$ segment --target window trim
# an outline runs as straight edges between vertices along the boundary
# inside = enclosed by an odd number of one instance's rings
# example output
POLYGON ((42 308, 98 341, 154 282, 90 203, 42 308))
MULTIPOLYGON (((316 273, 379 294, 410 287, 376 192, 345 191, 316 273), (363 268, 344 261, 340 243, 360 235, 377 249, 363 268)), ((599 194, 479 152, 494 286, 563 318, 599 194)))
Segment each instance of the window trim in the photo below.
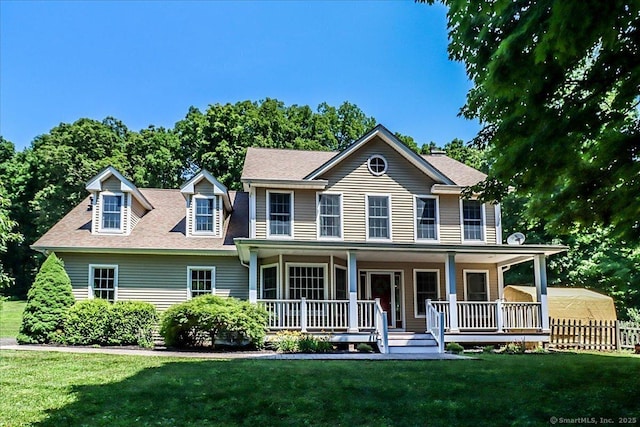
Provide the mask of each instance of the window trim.
POLYGON ((95 269, 114 269, 114 298, 113 302, 118 301, 118 294, 119 270, 119 266, 116 264, 89 264, 88 269, 89 269, 88 280, 88 299, 96 299, 94 293, 94 289, 95 269))
MULTIPOLYGON (((491 301, 490 290, 490 273, 488 269, 463 269, 464 296, 464 301, 468 301, 468 290, 467 288, 468 284, 467 277, 467 273, 481 273, 485 274, 486 280, 487 302, 491 301)), ((476 301, 479 302, 481 301, 476 301)))
POLYGON ((414 308, 414 318, 426 318, 426 314, 418 314, 417 283, 417 274, 420 272, 436 272, 436 291, 438 301, 441 297, 441 293, 440 289, 441 287, 440 274, 440 269, 413 269, 413 286, 414 308))
POLYGON ((285 262, 286 275, 285 279, 286 283, 286 287, 285 292, 287 299, 292 299, 291 295, 290 282, 290 267, 307 267, 311 268, 318 267, 322 267, 324 272, 323 277, 324 283, 323 290, 324 296, 320 299, 327 300, 328 298, 329 287, 328 280, 328 263, 316 263, 294 262, 285 262))
POLYGON ((440 216, 439 212, 440 208, 439 203, 439 196, 435 195, 415 195, 413 199, 414 227, 414 242, 421 242, 440 243, 440 216), (418 233, 417 200, 420 199, 435 199, 435 232, 436 238, 434 239, 418 238, 418 233))
MULTIPOLYGON (((468 244, 486 244, 487 235, 486 216, 486 204, 481 202, 480 201, 481 211, 481 226, 482 238, 477 240, 473 239, 465 239, 464 226, 464 203, 465 199, 460 198, 459 206, 461 242, 468 244)), ((479 201, 476 199, 469 199, 472 201, 479 201)))
POLYGON ((388 242, 393 240, 392 223, 392 194, 370 193, 365 193, 365 221, 366 241, 377 242, 388 242), (370 237, 369 214, 369 197, 387 197, 388 213, 388 230, 389 238, 370 237))
POLYGON ((191 204, 192 202, 191 211, 191 235, 196 236, 217 236, 219 227, 218 226, 218 218, 219 202, 217 196, 208 196, 200 194, 196 194, 192 196, 191 204), (197 199, 204 200, 213 200, 213 207, 212 211, 213 221, 213 231, 200 231, 196 230, 197 204, 197 199))
POLYGON ((343 193, 337 192, 316 192, 316 236, 318 240, 323 240, 342 241, 344 238, 344 214, 343 193), (320 212, 320 199, 322 195, 335 195, 339 196, 340 210, 340 236, 321 236, 320 231, 321 231, 320 212))
POLYGON ((260 280, 259 284, 260 288, 258 291, 259 299, 264 299, 264 269, 276 267, 276 299, 281 299, 281 284, 280 265, 277 261, 276 263, 272 263, 268 264, 260 265, 260 280))
POLYGON ((211 271, 211 295, 215 295, 216 291, 216 266, 187 266, 187 300, 194 298, 192 294, 192 271, 211 271))
POLYGON ((98 233, 109 234, 120 234, 124 233, 125 229, 125 215, 124 215, 127 203, 128 198, 124 192, 103 191, 100 194, 100 212, 98 220, 98 233), (120 215, 120 227, 116 229, 116 228, 103 228, 104 203, 104 196, 118 196, 121 198, 120 215))
POLYGON ((368 158, 367 163, 367 167, 369 172, 374 176, 381 176, 387 173, 388 169, 388 162, 385 157, 380 154, 373 154, 368 158), (380 172, 376 172, 372 169, 371 164, 371 163, 373 159, 380 159, 383 161, 384 165, 384 169, 380 172))
POLYGON ((294 195, 294 191, 286 191, 266 190, 266 235, 268 239, 283 239, 288 240, 294 239, 294 229, 295 221, 294 210, 295 204, 294 195), (291 209, 290 216, 290 235, 271 234, 271 227, 270 210, 271 206, 270 195, 272 194, 290 194, 290 205, 291 209))

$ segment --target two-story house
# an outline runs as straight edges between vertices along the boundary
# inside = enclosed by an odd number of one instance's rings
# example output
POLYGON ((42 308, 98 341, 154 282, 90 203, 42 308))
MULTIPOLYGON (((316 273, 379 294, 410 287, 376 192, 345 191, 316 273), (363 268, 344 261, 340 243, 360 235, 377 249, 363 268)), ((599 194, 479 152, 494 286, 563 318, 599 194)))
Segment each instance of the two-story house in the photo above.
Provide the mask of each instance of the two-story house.
POLYGON ((419 351, 435 343, 441 348, 443 341, 470 342, 548 341, 549 331, 546 291, 546 256, 564 251, 563 246, 503 244, 500 206, 461 198, 464 188, 482 181, 486 175, 438 152, 423 157, 410 150, 383 126, 378 126, 341 152, 327 152, 248 148, 242 178, 243 192, 229 191, 206 171, 202 171, 177 190, 138 189, 113 168, 107 168, 86 185, 90 195, 32 246, 43 252, 55 251, 65 262, 77 298, 135 299, 150 301, 161 309, 205 292, 242 298, 265 305, 271 313, 270 328, 331 332, 335 341, 376 341, 382 351, 401 350, 404 343, 419 351), (509 303, 502 301, 503 273, 514 264, 533 261, 538 301, 531 303, 509 303))

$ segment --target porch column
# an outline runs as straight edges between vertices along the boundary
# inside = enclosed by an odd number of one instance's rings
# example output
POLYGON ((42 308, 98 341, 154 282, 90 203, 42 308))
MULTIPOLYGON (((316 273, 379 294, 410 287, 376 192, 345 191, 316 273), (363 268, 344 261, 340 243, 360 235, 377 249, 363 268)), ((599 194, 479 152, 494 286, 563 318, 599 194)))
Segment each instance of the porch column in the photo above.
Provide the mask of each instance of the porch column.
POLYGON ((349 307, 348 328, 348 332, 358 332, 357 294, 357 284, 358 280, 356 255, 355 251, 348 251, 347 254, 348 279, 349 293, 349 307))
POLYGON ((546 263, 545 254, 539 254, 534 257, 534 275, 537 297, 537 301, 541 303, 541 316, 542 332, 550 332, 549 317, 547 293, 547 284, 546 263))
POLYGON ((449 332, 459 332, 458 321, 457 302, 456 279, 456 272, 455 253, 447 253, 445 263, 445 281, 450 308, 449 306, 449 332))
POLYGON ((256 250, 250 250, 249 265, 249 302, 253 303, 257 303, 257 292, 258 270, 258 259, 256 250))

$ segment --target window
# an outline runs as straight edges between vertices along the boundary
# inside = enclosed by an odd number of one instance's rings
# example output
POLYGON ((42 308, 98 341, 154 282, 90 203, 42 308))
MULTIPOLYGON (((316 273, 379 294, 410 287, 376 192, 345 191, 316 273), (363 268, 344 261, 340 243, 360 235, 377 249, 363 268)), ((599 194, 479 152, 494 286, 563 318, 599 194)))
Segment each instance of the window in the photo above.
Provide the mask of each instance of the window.
POLYGON ((436 198, 430 197, 416 197, 416 239, 421 240, 438 240, 437 227, 437 208, 438 206, 436 198))
POLYGON ((90 265, 90 298, 98 298, 113 302, 116 300, 116 293, 118 277, 118 267, 114 265, 90 265))
POLYGON ((202 295, 209 295, 214 293, 215 289, 215 267, 188 267, 188 289, 191 298, 193 298, 202 295))
POLYGON ((466 301, 489 301, 488 284, 488 271, 465 271, 465 297, 466 301))
POLYGON ((439 270, 415 270, 414 273, 415 274, 414 279, 415 313, 416 317, 426 316, 426 299, 436 300, 438 299, 439 277, 439 270))
POLYGON ((194 197, 195 206, 194 221, 194 232, 199 233, 214 233, 215 231, 214 227, 215 221, 215 198, 194 197))
POLYGON ((341 210, 341 195, 337 194, 318 194, 318 221, 319 237, 330 238, 342 238, 341 210))
POLYGON ((483 225, 483 215, 481 202, 477 200, 463 200, 462 203, 463 231, 464 240, 471 240, 480 241, 484 240, 483 225))
POLYGON ((299 299, 303 297, 309 299, 315 300, 320 299, 325 299, 325 266, 310 266, 288 265, 289 298, 294 299, 299 299))
POLYGON ((380 176, 387 172, 387 163, 385 158, 380 155, 374 155, 369 158, 367 163, 370 173, 376 176, 380 176))
POLYGON ((335 299, 340 300, 348 300, 347 270, 345 267, 336 266, 335 269, 335 299))
POLYGON ((368 239, 390 239, 390 227, 389 196, 378 196, 368 195, 367 200, 368 239))
POLYGON ((293 236, 292 229, 293 205, 292 201, 293 197, 292 193, 276 193, 268 192, 268 202, 269 206, 268 219, 269 224, 268 228, 270 236, 293 236))
POLYGON ((266 266, 261 266, 261 275, 262 297, 264 299, 277 299, 278 277, 278 268, 277 264, 273 264, 266 266))
POLYGON ((120 231, 122 224, 122 195, 110 195, 102 194, 102 230, 109 231, 120 231))

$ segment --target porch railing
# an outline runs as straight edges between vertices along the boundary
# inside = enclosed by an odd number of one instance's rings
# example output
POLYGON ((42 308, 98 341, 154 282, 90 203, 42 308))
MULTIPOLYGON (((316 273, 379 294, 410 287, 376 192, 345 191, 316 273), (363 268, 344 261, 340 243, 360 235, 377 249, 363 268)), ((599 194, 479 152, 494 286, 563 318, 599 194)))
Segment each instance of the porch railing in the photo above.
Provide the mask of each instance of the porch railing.
POLYGON ((426 310, 426 332, 430 333, 436 341, 438 345, 438 352, 443 354, 444 350, 444 314, 439 312, 433 305, 431 300, 427 299, 425 304, 426 310))
POLYGON ((380 353, 386 354, 389 352, 388 347, 388 316, 387 312, 383 311, 379 298, 374 301, 375 326, 376 340, 380 353))
POLYGON ((476 330, 497 330, 498 328, 496 304, 492 302, 471 302, 461 301, 457 303, 457 310, 459 326, 461 330, 465 329, 476 330))
POLYGON ((358 328, 362 330, 375 330, 375 315, 376 301, 372 300, 363 300, 361 301, 357 301, 358 321, 358 328))
MULTIPOLYGON (((536 302, 506 302, 499 300, 493 302, 478 302, 460 301, 456 303, 456 310, 458 321, 458 329, 462 331, 496 331, 500 332, 514 330, 542 330, 542 323, 541 304, 536 302)), ((440 313, 444 314, 444 326, 446 330, 451 329, 450 318, 451 303, 447 301, 431 301, 432 306, 440 313)))

